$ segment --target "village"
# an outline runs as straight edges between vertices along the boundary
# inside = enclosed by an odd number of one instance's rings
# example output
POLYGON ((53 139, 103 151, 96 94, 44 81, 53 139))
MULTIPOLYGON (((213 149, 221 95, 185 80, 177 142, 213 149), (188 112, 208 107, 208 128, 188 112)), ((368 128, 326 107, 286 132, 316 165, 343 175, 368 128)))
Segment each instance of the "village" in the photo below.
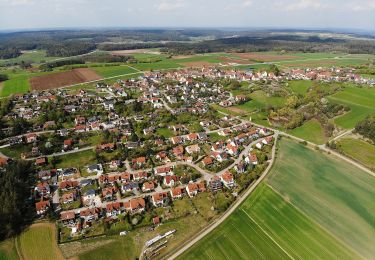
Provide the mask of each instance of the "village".
MULTIPOLYGON (((172 207, 174 201, 185 197, 194 198, 197 194, 223 192, 234 198, 257 178, 266 166, 274 141, 274 133, 243 118, 218 113, 210 104, 216 104, 227 107, 248 102, 246 95, 234 95, 223 87, 221 80, 232 80, 240 82, 276 82, 288 80, 310 80, 328 82, 348 82, 375 85, 375 79, 366 79, 356 75, 354 69, 296 69, 275 73, 263 71, 255 72, 224 71, 212 68, 188 69, 164 72, 149 72, 135 79, 120 80, 110 84, 98 83, 93 88, 73 90, 61 89, 30 93, 13 97, 5 120, 16 120, 18 124, 2 129, 4 137, 0 147, 14 149, 19 159, 33 161, 37 170, 35 186, 32 193, 36 213, 40 219, 51 214, 57 216, 60 242, 70 241, 105 233, 102 225, 115 225, 120 222, 119 232, 129 230, 129 224, 136 227, 146 214, 150 225, 156 226, 168 220, 167 214, 158 214, 151 209, 172 207), (95 159, 86 165, 71 165, 61 157, 84 153, 86 150, 95 154, 95 159)), ((12 158, 1 154, 0 166, 11 163, 12 158)))

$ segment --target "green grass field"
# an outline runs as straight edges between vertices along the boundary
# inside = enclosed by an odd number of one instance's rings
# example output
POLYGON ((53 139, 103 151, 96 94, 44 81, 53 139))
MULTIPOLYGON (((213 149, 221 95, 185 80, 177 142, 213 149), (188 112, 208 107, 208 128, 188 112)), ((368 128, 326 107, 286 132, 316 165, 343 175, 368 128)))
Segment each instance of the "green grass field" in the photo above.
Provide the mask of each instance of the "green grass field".
POLYGON ((289 87, 295 94, 305 95, 310 87, 312 86, 312 81, 302 80, 296 80, 294 81, 288 81, 289 87))
POLYGON ((40 223, 42 224, 35 224, 29 228, 24 232, 17 238, 17 242, 22 255, 24 259, 33 260, 63 259, 63 257, 57 245, 56 236, 56 232, 54 224, 40 223))
POLYGON ((247 112, 251 112, 262 109, 266 109, 269 106, 277 107, 281 107, 285 102, 285 98, 283 97, 268 97, 266 93, 267 92, 262 91, 261 89, 250 94, 251 101, 247 102, 244 104, 236 106, 238 108, 243 110, 247 112))
POLYGON ((324 130, 321 125, 316 119, 313 119, 306 122, 301 126, 292 130, 291 130, 287 132, 295 136, 306 140, 317 144, 324 144, 328 139, 325 135, 324 130))
POLYGON ((17 252, 14 239, 10 239, 0 242, 0 260, 16 260, 20 259, 17 252))
POLYGON ((375 178, 371 176, 352 165, 331 156, 325 155, 318 151, 313 150, 295 142, 284 138, 279 143, 279 153, 275 164, 269 176, 268 181, 272 187, 278 191, 284 197, 304 213, 365 258, 372 258, 375 254, 375 248, 372 243, 375 239, 375 178))
POLYGON ((174 135, 173 131, 167 128, 158 128, 156 131, 157 134, 166 138, 169 138, 174 136, 174 135))
POLYGON ((48 61, 60 58, 58 57, 47 57, 46 55, 46 51, 42 50, 32 50, 34 51, 29 51, 24 53, 18 57, 17 58, 7 59, 0 59, 0 65, 2 64, 19 62, 26 61, 24 62, 40 63, 44 61, 48 61))
POLYGON ((346 259, 359 257, 355 253, 351 251, 290 204, 275 192, 267 184, 261 184, 251 196, 222 224, 212 232, 179 257, 179 259, 288 259, 292 258, 299 259, 346 259))
POLYGON ((96 162, 95 155, 95 153, 91 150, 87 150, 81 152, 64 155, 57 157, 59 161, 56 166, 57 168, 61 168, 74 167, 78 169, 82 168, 83 167, 96 162))
POLYGON ((118 76, 121 75, 125 74, 136 73, 137 71, 127 66, 108 66, 104 67, 93 67, 91 68, 101 76, 105 78, 118 76))
POLYGON ((367 166, 367 167, 375 169, 375 145, 373 145, 367 142, 358 139, 350 138, 342 138, 344 139, 339 139, 338 144, 343 153, 367 166))
POLYGON ((30 87, 29 82, 29 76, 25 75, 18 75, 16 76, 11 76, 9 80, 3 82, 3 86, 1 92, 0 91, 0 96, 4 97, 13 94, 24 93, 28 91, 29 91, 30 87))
POLYGON ((344 90, 336 93, 328 98, 333 102, 339 103, 350 107, 351 111, 344 115, 340 116, 335 119, 335 123, 341 127, 347 129, 353 128, 356 124, 358 122, 364 119, 368 115, 375 115, 375 88, 365 88, 367 87, 360 88, 352 86, 346 86, 344 90))

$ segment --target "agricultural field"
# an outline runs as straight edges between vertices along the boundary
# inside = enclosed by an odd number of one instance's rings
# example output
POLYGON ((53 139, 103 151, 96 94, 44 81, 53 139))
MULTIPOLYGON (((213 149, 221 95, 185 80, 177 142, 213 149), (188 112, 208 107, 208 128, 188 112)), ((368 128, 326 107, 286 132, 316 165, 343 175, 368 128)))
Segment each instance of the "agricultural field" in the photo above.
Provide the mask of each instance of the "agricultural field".
POLYGON ((267 180, 270 185, 286 199, 306 215, 366 259, 371 258, 375 255, 373 244, 375 240, 375 199, 375 179, 365 172, 350 164, 333 157, 311 149, 289 139, 283 138, 279 143, 279 153, 275 164, 267 180))
POLYGON ((368 115, 375 114, 375 89, 371 88, 363 87, 361 88, 353 86, 347 85, 344 90, 336 93, 329 97, 330 101, 345 105, 351 108, 350 112, 336 118, 335 123, 339 126, 345 129, 350 129, 355 127, 356 123, 362 120, 368 116, 368 115))
POLYGON ((8 259, 12 260, 23 259, 35 260, 60 259, 64 259, 62 255, 60 250, 57 245, 56 234, 56 229, 54 224, 50 223, 38 223, 31 226, 25 231, 14 239, 9 239, 0 243, 0 259, 8 259), (16 247, 18 247, 18 252, 16 248, 16 247))
POLYGON ((178 259, 286 259, 294 258, 297 259, 345 259, 358 257, 356 254, 347 248, 339 241, 299 211, 292 205, 274 191, 267 184, 262 184, 256 190, 226 221, 182 255, 178 259))
POLYGON ((346 137, 341 139, 337 142, 338 148, 341 152, 350 157, 360 162, 366 166, 370 168, 375 169, 375 145, 374 145, 362 140, 348 137, 346 137))
POLYGON ((102 77, 105 78, 113 77, 126 74, 135 73, 138 71, 126 65, 121 65, 119 66, 108 66, 92 67, 93 70, 102 77))
POLYGON ((40 63, 49 61, 57 59, 59 59, 59 57, 47 57, 46 55, 46 51, 42 50, 33 50, 31 51, 27 51, 23 53, 23 54, 16 58, 8 59, 0 59, 0 65, 6 64, 9 63, 19 63, 23 61, 26 62, 36 63, 40 63))
POLYGON ((30 77, 27 75, 18 75, 16 76, 10 76, 10 79, 6 81, 2 82, 2 86, 0 94, 1 97, 5 97, 13 94, 24 93, 28 91, 29 91, 30 87, 28 78, 30 77))
POLYGON ((81 68, 79 69, 75 69, 70 71, 55 73, 52 74, 33 77, 30 80, 30 85, 33 90, 42 90, 63 87, 86 82, 90 81, 99 80, 103 78, 95 73, 97 72, 87 68, 81 68))
POLYGON ((321 125, 316 119, 313 119, 306 122, 301 126, 287 132, 295 136, 317 144, 322 144, 327 143, 328 139, 325 135, 324 130, 321 125))

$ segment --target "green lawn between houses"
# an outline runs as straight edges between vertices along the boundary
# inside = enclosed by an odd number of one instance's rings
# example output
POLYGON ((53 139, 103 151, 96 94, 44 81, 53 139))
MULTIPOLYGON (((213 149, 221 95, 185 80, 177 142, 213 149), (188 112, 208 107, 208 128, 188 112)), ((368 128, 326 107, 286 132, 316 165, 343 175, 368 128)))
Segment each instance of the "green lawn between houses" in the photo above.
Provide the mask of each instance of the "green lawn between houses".
POLYGON ((269 176, 268 181, 270 185, 280 193, 284 197, 304 213, 354 250, 366 258, 372 258, 375 254, 375 248, 372 243, 375 239, 375 178, 371 176, 354 166, 331 156, 325 155, 318 151, 313 150, 291 140, 284 138, 279 143, 279 153, 275 164, 269 176))
POLYGON ((304 215, 275 192, 267 184, 261 184, 251 196, 222 224, 212 232, 201 240, 177 259, 289 259, 292 257, 296 259, 340 259, 357 258, 358 256, 304 215))

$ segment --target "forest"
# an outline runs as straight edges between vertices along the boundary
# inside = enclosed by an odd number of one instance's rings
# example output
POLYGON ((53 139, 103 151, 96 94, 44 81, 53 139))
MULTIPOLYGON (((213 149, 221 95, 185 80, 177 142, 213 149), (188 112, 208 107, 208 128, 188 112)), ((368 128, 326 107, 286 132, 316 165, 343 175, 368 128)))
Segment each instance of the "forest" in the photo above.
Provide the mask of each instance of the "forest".
POLYGON ((303 36, 294 31, 287 32, 267 31, 256 31, 202 30, 179 30, 173 29, 155 30, 108 30, 70 30, 5 33, 0 33, 0 59, 7 59, 21 55, 21 50, 31 50, 35 49, 46 50, 47 56, 60 57, 66 57, 86 54, 96 49, 105 51, 147 48, 161 48, 162 52, 172 54, 188 54, 230 51, 244 52, 257 51, 277 51, 328 52, 363 53, 375 53, 375 42, 372 36, 354 36, 345 38, 333 33, 330 37, 322 38, 316 35, 303 36))
POLYGON ((374 143, 375 143, 375 116, 370 116, 368 117, 362 121, 361 121, 356 125, 355 130, 360 134, 369 139, 374 143))
POLYGON ((22 231, 25 227, 31 223, 34 218, 34 212, 31 196, 31 190, 34 180, 33 173, 34 175, 33 164, 29 161, 16 161, 11 163, 6 167, 5 171, 0 173, 0 184, 1 188, 0 191, 0 227, 1 225, 0 234, 0 240, 17 234, 22 231))

